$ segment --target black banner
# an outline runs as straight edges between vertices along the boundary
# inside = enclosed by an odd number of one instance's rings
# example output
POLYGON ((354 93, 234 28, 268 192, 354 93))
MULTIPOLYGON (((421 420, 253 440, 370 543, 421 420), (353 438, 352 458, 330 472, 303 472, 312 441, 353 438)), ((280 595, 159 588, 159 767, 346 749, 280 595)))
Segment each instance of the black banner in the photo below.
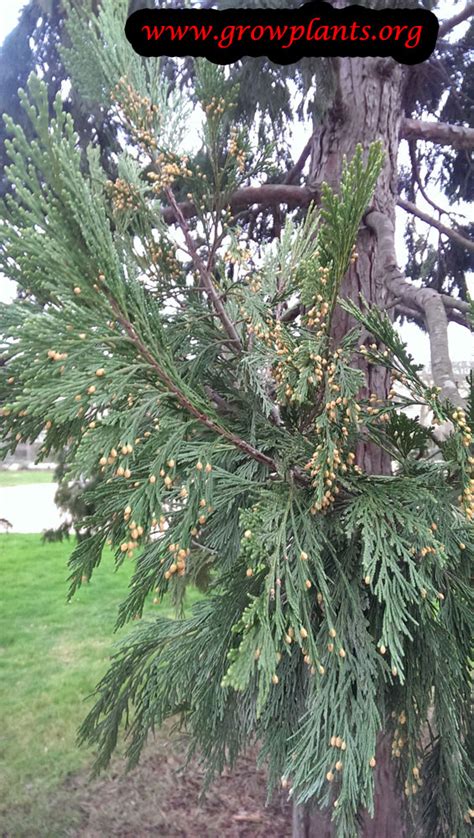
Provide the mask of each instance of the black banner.
POLYGON ((423 9, 395 9, 373 10, 354 5, 335 10, 329 3, 318 1, 305 4, 298 9, 277 10, 273 9, 181 10, 139 10, 130 16, 125 27, 126 35, 136 52, 143 56, 201 56, 220 64, 232 63, 245 56, 266 56, 275 63, 286 64, 296 62, 306 56, 372 56, 391 57, 402 64, 415 64, 425 61, 435 48, 439 25, 435 14, 423 9))

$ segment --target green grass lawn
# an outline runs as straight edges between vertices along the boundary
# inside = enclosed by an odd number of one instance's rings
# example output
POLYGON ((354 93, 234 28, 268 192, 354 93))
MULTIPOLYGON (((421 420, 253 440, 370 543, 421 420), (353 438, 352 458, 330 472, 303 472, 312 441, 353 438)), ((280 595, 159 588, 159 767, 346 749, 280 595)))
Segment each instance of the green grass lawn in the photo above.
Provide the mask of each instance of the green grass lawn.
MULTIPOLYGON (((133 564, 126 563, 115 573, 112 554, 106 556, 89 584, 82 587, 71 603, 67 604, 67 559, 74 543, 42 544, 39 535, 0 535, 0 701, 3 721, 0 731, 0 798, 5 808, 39 796, 58 785, 67 774, 91 763, 91 753, 84 749, 78 749, 75 742, 76 730, 91 704, 85 700, 105 670, 113 643, 133 629, 132 625, 114 635, 113 630, 118 604, 125 595, 133 564)), ((171 608, 150 605, 149 613, 172 613, 171 608)))
POLYGON ((31 484, 45 483, 49 483, 53 482, 54 470, 39 470, 11 471, 2 469, 4 470, 0 470, 0 488, 31 484))

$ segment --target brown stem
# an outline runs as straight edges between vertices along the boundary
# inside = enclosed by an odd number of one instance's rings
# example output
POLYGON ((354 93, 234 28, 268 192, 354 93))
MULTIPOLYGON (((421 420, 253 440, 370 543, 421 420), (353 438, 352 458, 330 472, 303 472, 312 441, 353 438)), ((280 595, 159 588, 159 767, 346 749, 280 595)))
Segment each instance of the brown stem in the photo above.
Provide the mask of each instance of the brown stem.
MULTIPOLYGON (((395 312, 397 316, 402 316, 414 320, 421 317, 424 317, 424 312, 416 309, 413 307, 396 301, 394 304, 395 312)), ((468 321, 463 315, 456 313, 454 310, 450 309, 446 312, 449 321, 454 322, 466 328, 471 328, 468 321)))
POLYGON ((410 159, 413 177, 418 186, 423 197, 427 203, 429 203, 439 214, 450 215, 447 211, 438 206, 430 197, 427 193, 421 179, 416 152, 416 141, 412 140, 408 141, 410 159))
POLYGON ((468 302, 454 298, 444 294, 439 294, 446 309, 456 309, 462 312, 468 313, 470 311, 470 307, 468 302))
POLYGON ((282 323, 288 323, 294 321, 299 315, 303 313, 303 307, 301 303, 298 303, 290 309, 283 313, 280 319, 282 323))
POLYGON ((301 173, 304 167, 305 163, 311 152, 313 143, 313 137, 311 136, 294 166, 289 170, 283 182, 285 184, 289 185, 294 183, 301 173))
MULTIPOLYGON (((270 206, 286 203, 290 206, 307 206, 311 201, 316 199, 317 195, 308 188, 291 184, 267 184, 257 187, 245 187, 238 189, 229 196, 227 203, 234 214, 254 204, 270 206)), ((191 201, 175 203, 184 219, 193 217, 197 215, 196 205, 191 201)), ((172 224, 178 221, 175 206, 170 206, 162 209, 162 217, 166 224, 172 224)))
POLYGON ((396 781, 392 767, 393 763, 391 755, 391 733, 387 731, 379 735, 377 744, 376 755, 374 809, 374 818, 370 817, 367 812, 363 813, 361 834, 366 838, 408 838, 407 827, 403 817, 404 807, 404 801, 403 794, 396 781))
POLYGON ((273 471, 278 471, 277 465, 274 460, 216 422, 206 414, 196 408, 174 383, 142 341, 129 320, 124 316, 115 300, 108 294, 108 298, 117 320, 122 326, 132 342, 142 356, 154 370, 160 380, 175 397, 182 407, 210 430, 227 440, 246 454, 257 461, 267 466, 273 471))

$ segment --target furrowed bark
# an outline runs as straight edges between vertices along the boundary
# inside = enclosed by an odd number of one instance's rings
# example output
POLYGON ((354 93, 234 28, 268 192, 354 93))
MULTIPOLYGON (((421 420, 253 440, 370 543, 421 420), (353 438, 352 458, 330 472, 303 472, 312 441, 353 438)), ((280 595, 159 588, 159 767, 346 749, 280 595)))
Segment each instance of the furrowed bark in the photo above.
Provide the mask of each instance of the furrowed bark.
MULTIPOLYGON (((366 149, 373 141, 382 139, 385 151, 385 162, 374 199, 375 210, 394 221, 396 202, 398 198, 397 159, 403 110, 402 106, 405 72, 402 66, 391 60, 367 58, 340 58, 337 63, 338 91, 334 105, 314 134, 308 185, 310 192, 318 194, 323 180, 337 189, 340 180, 343 154, 351 160, 358 142, 366 149)), ((382 735, 376 755, 378 768, 377 772, 374 819, 361 812, 363 824, 360 835, 364 838, 406 838, 403 801, 390 754, 382 735)), ((359 292, 373 304, 386 309, 389 292, 379 267, 377 238, 370 227, 363 226, 357 241, 358 260, 350 268, 341 286, 341 295, 359 303, 359 292)), ((336 829, 331 821, 332 812, 315 811, 313 805, 295 806, 293 825, 293 838, 333 838, 336 829)), ((368 441, 358 444, 357 461, 367 474, 391 474, 390 456, 368 441)), ((390 377, 385 368, 367 365, 364 359, 357 360, 366 375, 367 386, 361 393, 361 398, 373 393, 385 400, 390 388, 390 377)), ((335 345, 354 323, 348 315, 337 307, 334 316, 332 337, 335 345)), ((396 315, 392 307, 391 316, 396 315)))
POLYGON ((329 838, 333 838, 333 828, 331 822, 331 813, 319 810, 310 804, 299 805, 295 803, 293 806, 292 821, 292 832, 293 838, 329 838))
POLYGON ((391 734, 383 733, 379 738, 377 748, 377 764, 375 770, 375 818, 370 818, 367 812, 362 814, 362 832, 363 838, 401 838, 410 838, 405 824, 400 822, 400 814, 403 810, 405 805, 405 799, 401 788, 394 787, 394 780, 391 753, 391 734))
MULTIPOLYGON (((358 142, 366 149, 374 140, 383 139, 385 154, 384 166, 374 198, 374 205, 394 219, 396 201, 398 197, 397 160, 402 112, 401 106, 404 72, 403 68, 392 60, 365 58, 340 58, 338 64, 338 95, 336 103, 326 120, 315 132, 309 183, 310 190, 318 193, 324 180, 336 189, 340 181, 343 155, 351 160, 358 142)), ((349 270, 341 286, 341 295, 359 303, 359 294, 382 308, 386 306, 387 290, 376 266, 376 240, 371 230, 363 228, 357 242, 358 260, 349 270)), ((390 457, 374 444, 360 443, 357 452, 357 463, 368 474, 385 474, 390 472, 390 457)), ((359 396, 366 397, 373 392, 380 398, 386 398, 390 385, 389 375, 384 368, 367 365, 361 358, 354 361, 366 373, 367 385, 359 396)), ((336 307, 332 336, 336 346, 344 334, 355 325, 349 315, 336 307)))

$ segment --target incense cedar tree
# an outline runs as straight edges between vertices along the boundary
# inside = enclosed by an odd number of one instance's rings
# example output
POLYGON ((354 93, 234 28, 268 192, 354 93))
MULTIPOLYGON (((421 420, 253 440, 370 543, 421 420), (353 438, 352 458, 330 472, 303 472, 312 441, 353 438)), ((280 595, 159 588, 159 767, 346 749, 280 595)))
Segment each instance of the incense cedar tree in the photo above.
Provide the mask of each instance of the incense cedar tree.
MULTIPOLYGON (((22 289, 17 302, 0 307, 0 380, 2 451, 46 432, 42 452, 66 450, 70 478, 100 477, 83 495, 91 511, 71 560, 71 594, 92 575, 108 543, 118 562, 135 561, 133 580, 118 615, 118 626, 143 615, 112 660, 79 736, 97 746, 97 769, 106 766, 125 724, 130 765, 136 762, 148 734, 170 716, 183 720, 212 780, 252 742, 258 744, 271 789, 282 782, 294 796, 294 836, 461 836, 469 832, 470 679, 472 623, 470 564, 474 548, 473 519, 472 393, 465 403, 455 384, 446 338, 450 318, 468 326, 469 304, 458 259, 448 293, 438 272, 419 288, 399 270, 395 256, 394 221, 396 203, 434 225, 447 240, 472 253, 467 231, 436 222, 398 193, 397 161, 400 138, 408 138, 421 191, 417 139, 452 148, 451 196, 468 198, 460 160, 473 141, 473 128, 411 117, 418 106, 414 70, 377 58, 318 60, 315 81, 326 85, 326 97, 303 155, 280 184, 273 181, 280 156, 241 116, 247 60, 230 73, 202 60, 185 69, 193 92, 170 78, 169 61, 143 61, 132 53, 122 33, 128 2, 105 0, 96 16, 81 3, 68 6, 61 60, 81 101, 94 100, 116 130, 113 178, 96 141, 85 147, 60 93, 52 101, 46 83, 33 74, 19 96, 29 126, 6 117, 8 180, 0 228, 0 266, 22 289), (423 323, 430 338, 434 386, 427 386, 392 323, 397 312, 423 323), (189 616, 183 610, 186 588, 207 575, 210 589, 189 616), (178 619, 153 618, 149 602, 170 591, 176 602, 178 619), (201 114, 203 146, 197 155, 188 143, 190 104, 201 114), (433 418, 428 428, 403 411, 409 405, 429 407, 433 418)), ((473 11, 469 7, 441 27, 441 38, 473 11)), ((413 271, 425 265, 412 253, 413 271)))

